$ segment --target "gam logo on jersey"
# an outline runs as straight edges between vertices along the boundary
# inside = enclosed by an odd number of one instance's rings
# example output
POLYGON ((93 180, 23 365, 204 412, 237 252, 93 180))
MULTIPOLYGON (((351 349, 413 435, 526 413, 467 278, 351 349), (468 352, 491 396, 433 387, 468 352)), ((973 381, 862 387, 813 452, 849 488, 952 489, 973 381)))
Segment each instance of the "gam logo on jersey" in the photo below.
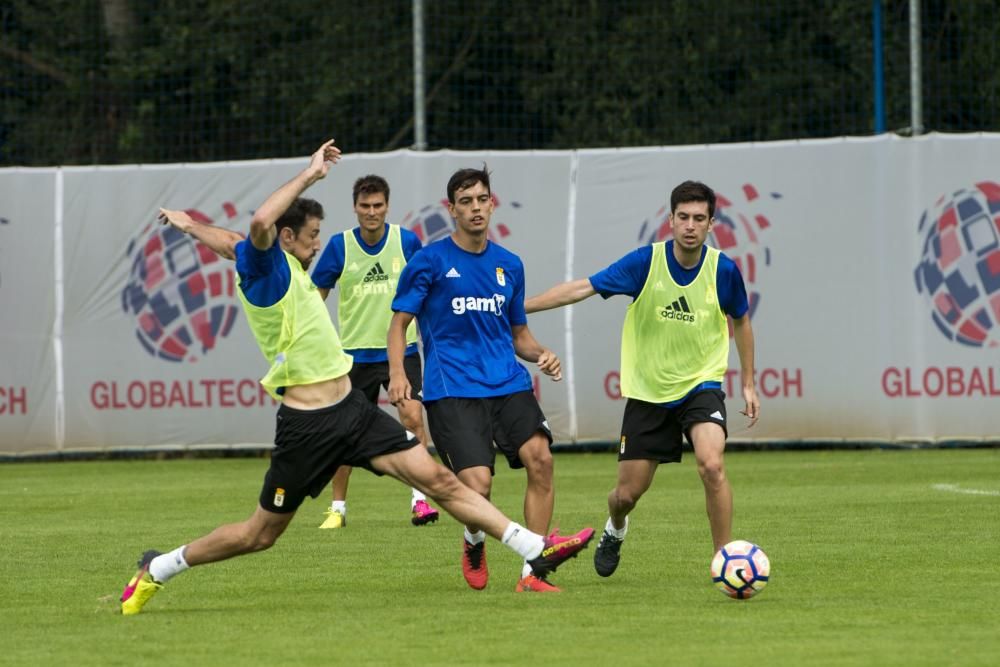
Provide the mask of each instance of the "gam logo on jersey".
MULTIPOLYGON (((415 212, 410 210, 399 224, 413 231, 418 237, 423 245, 439 240, 451 234, 455 229, 455 222, 449 211, 449 203, 447 199, 443 199, 436 203, 425 206, 415 212)), ((505 224, 497 220, 497 212, 501 207, 501 202, 494 191, 492 195, 494 211, 487 234, 490 241, 499 242, 511 234, 510 228, 505 224)), ((512 201, 506 204, 516 210, 523 206, 518 202, 512 201)))
MULTIPOLYGON (((753 184, 744 184, 737 199, 733 200, 716 191, 715 221, 706 242, 723 252, 737 264, 746 285, 749 305, 749 313, 752 319, 762 296, 756 286, 762 271, 771 264, 771 252, 762 237, 772 224, 768 214, 773 202, 782 199, 782 194, 773 192, 763 194, 753 184)), ((671 211, 668 201, 651 217, 643 221, 638 236, 639 241, 646 244, 672 238, 668 217, 671 211)))
MULTIPOLYGON (((234 296, 234 272, 232 263, 222 259, 208 248, 173 227, 154 221, 147 224, 137 236, 130 241, 127 250, 130 267, 128 281, 121 293, 122 309, 134 317, 136 337, 144 349, 154 357, 173 362, 194 361, 214 348, 219 341, 230 333, 238 312, 234 296)), ((212 219, 199 211, 188 208, 187 213, 198 222, 212 225, 212 219)), ((231 202, 223 205, 226 217, 232 220, 237 214, 231 202)))
POLYGON ((451 304, 453 309, 453 313, 457 315, 462 315, 469 311, 474 312, 488 312, 498 316, 502 315, 502 308, 507 298, 503 295, 494 293, 491 297, 486 298, 480 297, 453 297, 451 304))
POLYGON ((918 233, 922 241, 920 255, 914 274, 917 292, 924 296, 931 320, 947 339, 966 346, 994 348, 1000 346, 1000 183, 983 181, 938 198, 930 209, 924 211, 918 223, 918 233))

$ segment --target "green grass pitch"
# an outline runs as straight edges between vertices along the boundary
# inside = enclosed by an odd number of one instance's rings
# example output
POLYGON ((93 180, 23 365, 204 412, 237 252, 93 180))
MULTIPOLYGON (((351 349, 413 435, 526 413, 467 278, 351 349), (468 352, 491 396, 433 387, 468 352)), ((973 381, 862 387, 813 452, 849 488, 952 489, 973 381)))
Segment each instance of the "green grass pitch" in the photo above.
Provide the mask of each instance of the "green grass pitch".
MULTIPOLYGON (((997 665, 1000 650, 1000 449, 731 452, 726 459, 736 503, 734 536, 759 543, 772 559, 772 581, 759 596, 744 602, 727 599, 711 585, 708 570, 712 552, 701 487, 691 455, 680 465, 661 466, 652 488, 633 514, 620 569, 606 580, 593 573, 593 545, 552 577, 565 591, 557 595, 514 594, 520 563, 515 555, 492 540, 489 544, 490 584, 484 592, 468 589, 459 570, 461 527, 446 515, 437 525, 415 528, 408 524, 408 490, 396 482, 359 470, 352 476, 347 529, 318 531, 328 497, 306 502, 286 534, 271 551, 193 569, 171 580, 137 617, 121 618, 116 600, 143 549, 171 549, 225 522, 242 520, 252 511, 266 465, 264 458, 0 464, 0 663, 7 665, 578 665, 979 665, 997 665)), ((559 454, 556 458, 556 522, 566 531, 605 524, 607 494, 615 479, 615 458, 609 454, 559 454)), ((499 467, 494 502, 519 520, 524 475, 499 467)))

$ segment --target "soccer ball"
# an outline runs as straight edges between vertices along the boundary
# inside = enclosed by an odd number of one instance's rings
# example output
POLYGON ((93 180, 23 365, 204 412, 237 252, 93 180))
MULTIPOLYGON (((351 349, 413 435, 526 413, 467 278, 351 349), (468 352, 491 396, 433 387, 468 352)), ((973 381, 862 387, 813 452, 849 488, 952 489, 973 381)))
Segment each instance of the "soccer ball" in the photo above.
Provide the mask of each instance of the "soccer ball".
POLYGON ((759 593, 766 585, 769 579, 770 563, 768 557, 759 546, 745 540, 736 540, 727 544, 716 553, 711 563, 711 574, 713 583, 723 594, 736 599, 747 599, 759 593))

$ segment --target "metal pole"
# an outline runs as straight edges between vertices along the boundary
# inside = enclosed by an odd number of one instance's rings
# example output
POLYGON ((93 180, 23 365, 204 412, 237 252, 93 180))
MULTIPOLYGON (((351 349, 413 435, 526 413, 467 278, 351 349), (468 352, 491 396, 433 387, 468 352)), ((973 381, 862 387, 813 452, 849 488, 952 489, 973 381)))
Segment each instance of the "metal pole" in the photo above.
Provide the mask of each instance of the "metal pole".
POLYGON ((910 59, 911 63, 910 72, 911 96, 911 135, 916 136, 924 133, 922 113, 922 90, 921 49, 920 0, 910 0, 909 7, 910 41, 910 59))
POLYGON ((883 50, 882 21, 881 0, 873 0, 873 56, 874 78, 874 134, 881 134, 886 132, 883 50))
POLYGON ((426 113, 424 92, 425 84, 424 58, 425 54, 424 43, 423 0, 413 0, 412 4, 413 18, 413 46, 414 90, 413 94, 414 112, 414 149, 420 151, 427 150, 426 119, 426 113))

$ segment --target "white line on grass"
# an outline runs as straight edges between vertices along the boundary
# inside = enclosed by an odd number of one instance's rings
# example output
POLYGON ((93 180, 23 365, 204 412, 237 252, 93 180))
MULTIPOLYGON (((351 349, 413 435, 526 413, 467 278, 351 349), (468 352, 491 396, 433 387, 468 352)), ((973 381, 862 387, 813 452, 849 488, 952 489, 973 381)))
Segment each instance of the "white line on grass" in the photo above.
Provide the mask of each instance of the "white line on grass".
POLYGON ((975 489, 965 489, 953 484, 935 484, 931 487, 936 490, 941 491, 964 494, 971 495, 1000 496, 1000 491, 975 489))

